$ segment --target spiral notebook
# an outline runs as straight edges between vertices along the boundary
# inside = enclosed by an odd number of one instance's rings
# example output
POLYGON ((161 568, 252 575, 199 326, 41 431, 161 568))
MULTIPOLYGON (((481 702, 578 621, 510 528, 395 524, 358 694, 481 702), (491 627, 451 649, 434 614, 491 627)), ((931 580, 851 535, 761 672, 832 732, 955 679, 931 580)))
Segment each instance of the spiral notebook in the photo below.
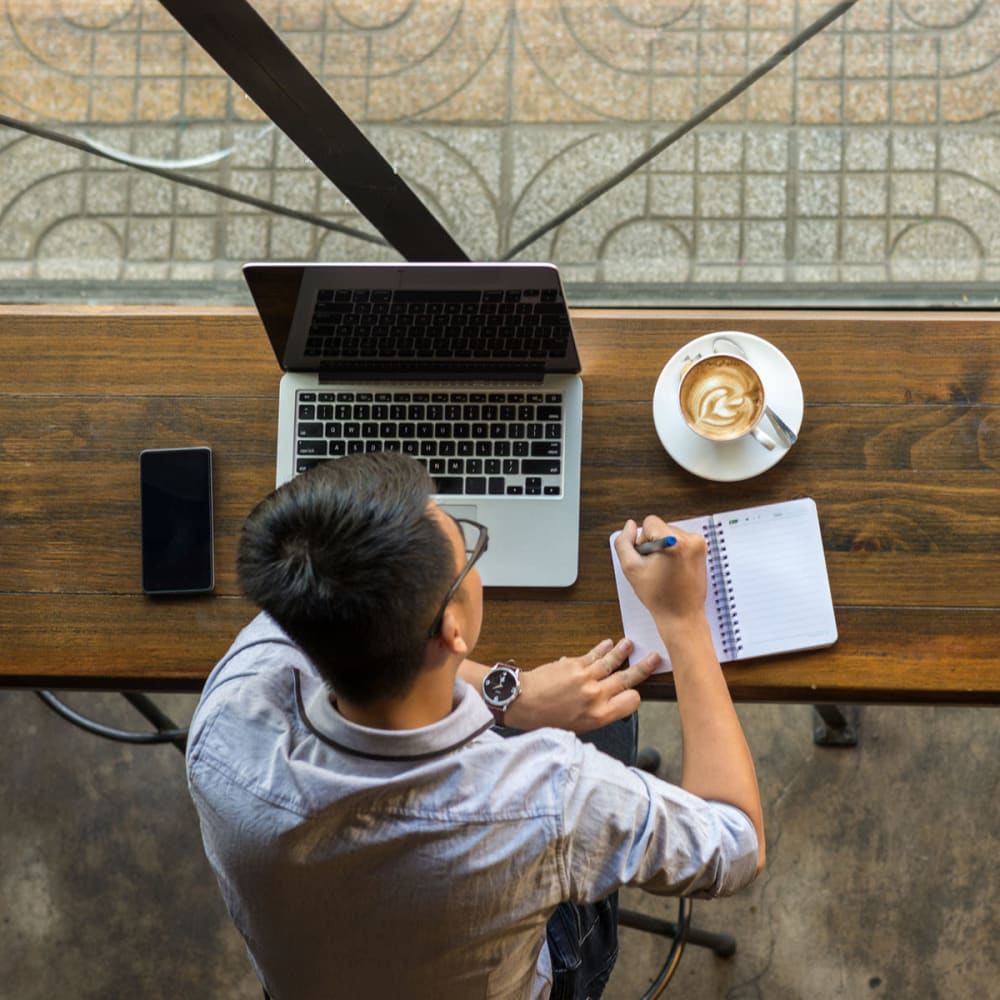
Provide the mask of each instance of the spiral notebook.
MULTIPOLYGON (((689 532, 703 532, 708 544, 708 588, 706 610, 720 663, 829 646, 838 638, 816 505, 810 497, 727 512, 672 523, 689 532)), ((611 536, 611 551, 625 635, 635 642, 635 660, 653 649, 665 657, 661 671, 671 670, 668 656, 650 614, 638 599, 620 567, 613 545, 617 532, 611 536)))

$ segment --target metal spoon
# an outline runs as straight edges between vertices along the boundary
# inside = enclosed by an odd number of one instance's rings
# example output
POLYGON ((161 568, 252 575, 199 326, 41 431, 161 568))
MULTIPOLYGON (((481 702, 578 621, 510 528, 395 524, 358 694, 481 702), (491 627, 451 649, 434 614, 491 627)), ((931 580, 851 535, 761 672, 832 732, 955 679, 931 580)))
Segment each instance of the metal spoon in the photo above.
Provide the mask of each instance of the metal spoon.
POLYGON ((798 434, 789 427, 768 404, 765 408, 765 414, 770 420, 774 429, 778 432, 779 437, 781 437, 786 447, 790 447, 796 443, 798 434))

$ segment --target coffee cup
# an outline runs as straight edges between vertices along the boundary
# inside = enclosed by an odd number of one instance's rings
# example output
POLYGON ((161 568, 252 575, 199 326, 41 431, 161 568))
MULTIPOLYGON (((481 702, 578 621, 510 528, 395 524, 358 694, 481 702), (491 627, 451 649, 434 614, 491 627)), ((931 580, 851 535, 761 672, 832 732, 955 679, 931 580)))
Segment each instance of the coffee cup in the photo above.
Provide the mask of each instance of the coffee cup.
POLYGON ((777 442, 759 426, 768 410, 764 384, 760 374, 743 354, 732 352, 729 339, 720 337, 713 345, 714 353, 691 359, 682 372, 678 392, 678 402, 684 421, 693 432, 710 442, 726 442, 735 441, 750 435, 767 450, 774 450, 777 442))

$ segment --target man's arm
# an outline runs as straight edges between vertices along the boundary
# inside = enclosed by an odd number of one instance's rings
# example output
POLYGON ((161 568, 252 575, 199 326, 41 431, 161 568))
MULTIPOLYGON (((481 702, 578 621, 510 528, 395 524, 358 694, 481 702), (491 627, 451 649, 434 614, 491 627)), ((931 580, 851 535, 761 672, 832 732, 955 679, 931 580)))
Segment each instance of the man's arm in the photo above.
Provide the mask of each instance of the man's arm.
POLYGON ((667 526, 660 518, 646 517, 642 528, 646 538, 660 538, 670 533, 679 539, 677 545, 642 557, 635 549, 637 526, 631 519, 614 542, 622 567, 638 596, 651 613, 671 659, 681 725, 683 754, 681 787, 705 799, 728 803, 742 810, 751 820, 758 837, 758 871, 763 867, 765 856, 764 826, 759 791, 753 761, 714 649, 704 607, 706 592, 706 550, 704 537, 667 526))
MULTIPOLYGON (((634 647, 626 638, 616 644, 607 638, 584 655, 564 658, 520 673, 522 692, 506 712, 506 722, 514 728, 527 730, 551 726, 580 733, 589 731, 630 715, 638 709, 641 699, 635 687, 650 676, 660 662, 658 654, 649 654, 636 664, 623 668, 634 647)), ((459 675, 479 691, 489 666, 466 659, 459 668, 459 675)))

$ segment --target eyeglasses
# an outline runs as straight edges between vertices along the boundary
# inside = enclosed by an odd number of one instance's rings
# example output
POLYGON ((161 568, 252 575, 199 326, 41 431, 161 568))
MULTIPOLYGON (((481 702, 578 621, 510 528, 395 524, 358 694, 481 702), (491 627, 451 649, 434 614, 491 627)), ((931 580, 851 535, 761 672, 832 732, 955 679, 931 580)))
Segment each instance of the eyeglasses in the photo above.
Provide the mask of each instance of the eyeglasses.
POLYGON ((488 548, 488 531, 485 525, 467 519, 453 518, 463 535, 467 561, 447 593, 428 631, 428 639, 437 635, 441 627, 446 608, 457 592, 465 578, 475 564, 488 548))

